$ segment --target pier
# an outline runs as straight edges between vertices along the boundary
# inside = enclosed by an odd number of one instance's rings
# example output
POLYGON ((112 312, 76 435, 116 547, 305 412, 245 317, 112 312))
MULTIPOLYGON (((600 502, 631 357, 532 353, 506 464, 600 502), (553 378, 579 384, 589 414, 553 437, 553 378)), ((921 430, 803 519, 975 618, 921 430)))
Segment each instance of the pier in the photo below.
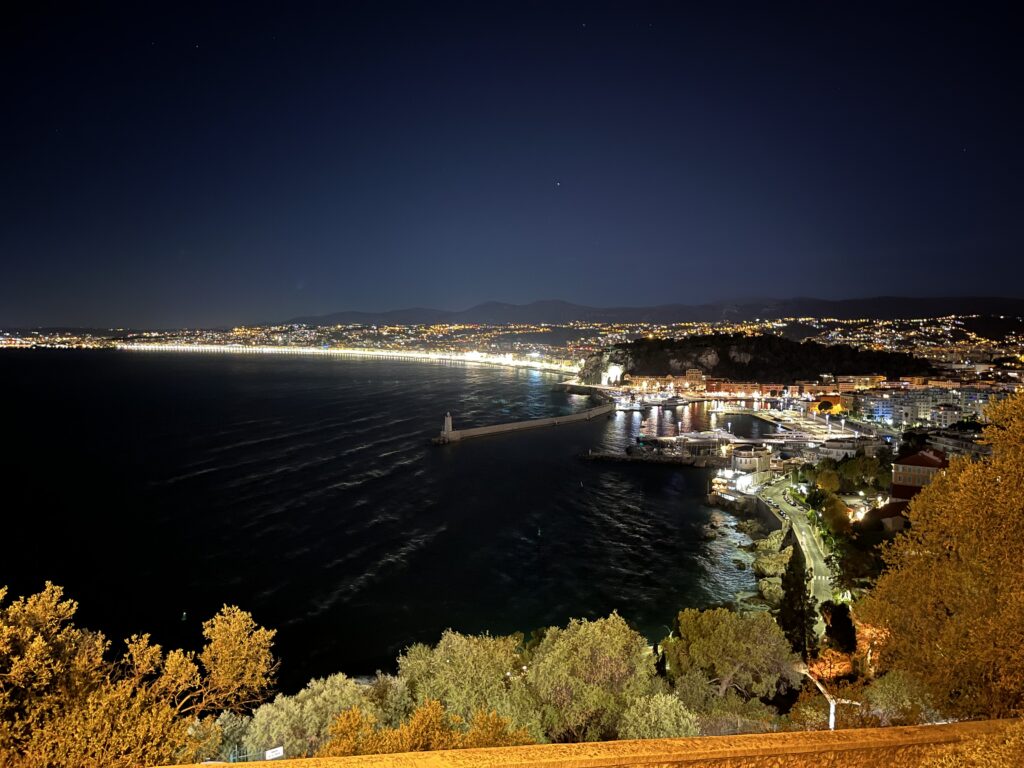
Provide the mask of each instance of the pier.
POLYGON ((729 465, 729 460, 719 456, 707 455, 674 454, 650 453, 633 454, 605 451, 596 451, 592 450, 582 456, 585 460, 626 463, 637 463, 662 464, 703 468, 712 467, 723 467, 729 465))
POLYGON ((444 421, 444 426, 438 437, 432 441, 436 444, 445 444, 472 438, 504 433, 590 420, 596 417, 612 413, 615 409, 615 403, 606 403, 596 407, 568 415, 527 420, 515 422, 457 430, 453 428, 451 413, 446 413, 444 421))

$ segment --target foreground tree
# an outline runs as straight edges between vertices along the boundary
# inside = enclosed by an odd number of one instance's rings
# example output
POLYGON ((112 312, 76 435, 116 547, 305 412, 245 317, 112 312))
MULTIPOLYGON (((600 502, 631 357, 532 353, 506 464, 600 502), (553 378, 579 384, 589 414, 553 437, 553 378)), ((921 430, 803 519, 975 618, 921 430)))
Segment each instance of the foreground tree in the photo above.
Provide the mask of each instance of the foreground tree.
POLYGON ((849 536, 851 532, 851 522, 849 516, 849 509, 843 501, 833 494, 829 494, 822 508, 822 517, 827 530, 837 537, 849 536))
POLYGON ((356 682, 341 673, 322 679, 314 679, 296 695, 279 695, 272 701, 256 709, 246 730, 243 742, 246 755, 257 755, 277 746, 283 747, 287 757, 301 757, 315 754, 327 737, 328 730, 338 714, 350 708, 365 705, 362 689, 356 682))
POLYGON ((371 711, 382 726, 387 727, 396 727, 406 720, 414 709, 414 702, 407 681, 399 677, 384 674, 378 671, 374 680, 363 692, 371 711))
POLYGON ((258 700, 270 684, 277 666, 271 652, 274 633, 257 626, 248 614, 228 606, 202 626, 206 644, 199 654, 177 650, 165 652, 145 635, 129 638, 125 655, 114 663, 104 657, 109 645, 101 635, 76 628, 72 621, 77 605, 64 597, 60 588, 48 583, 43 592, 0 608, 0 764, 15 766, 129 766, 188 761, 208 751, 217 733, 213 718, 216 712, 241 709, 258 700))
POLYGON ((827 493, 835 493, 839 491, 841 486, 841 482, 840 477, 837 471, 833 469, 825 469, 818 472, 816 480, 816 484, 818 488, 827 493))
POLYGON ((724 735, 775 730, 778 714, 775 709, 763 703, 757 698, 746 699, 734 690, 728 690, 724 696, 719 696, 717 686, 712 684, 702 672, 696 669, 691 669, 673 678, 673 693, 687 710, 693 713, 697 721, 700 735, 724 735))
POLYGON ((993 448, 992 457, 979 461, 955 459, 911 503, 908 513, 910 528, 883 551, 887 569, 864 602, 861 613, 866 621, 882 626, 888 633, 880 662, 887 668, 908 671, 928 687, 938 707, 955 715, 1001 717, 1024 709, 1024 494, 1024 394, 1018 394, 987 409, 991 425, 984 430, 984 438, 993 448))
MULTIPOLYGON (((842 678, 828 679, 818 668, 813 672, 839 702, 836 711, 836 727, 840 729, 916 725, 934 722, 939 716, 930 706, 928 694, 917 680, 903 673, 892 672, 868 682, 861 680, 850 682, 842 678)), ((824 730, 829 728, 829 703, 816 686, 808 683, 786 718, 790 726, 802 730, 824 730)))
POLYGON ((73 601, 64 599, 61 587, 47 583, 43 591, 35 595, 17 599, 5 606, 6 588, 0 588, 0 755, 9 759, 23 752, 33 732, 64 712, 71 702, 82 702, 104 682, 108 670, 103 656, 110 645, 102 635, 78 628, 72 622, 78 605, 73 601))
POLYGON ((778 622, 793 650, 805 660, 816 652, 817 646, 816 624, 818 617, 816 602, 809 592, 811 577, 806 571, 805 561, 801 548, 795 547, 782 577, 783 599, 779 609, 778 622))
POLYGON ((399 679, 405 683, 417 704, 435 700, 440 702, 448 712, 468 722, 478 711, 493 712, 506 719, 516 728, 527 728, 536 740, 543 737, 539 704, 526 682, 524 675, 525 658, 522 652, 522 636, 466 635, 447 629, 435 647, 418 644, 411 647, 399 658, 399 679))
POLYGON ((800 676, 796 670, 799 659, 792 651, 785 635, 770 615, 764 612, 739 614, 723 608, 703 611, 688 608, 679 614, 677 622, 677 636, 665 640, 664 645, 670 675, 675 678, 696 670, 712 685, 717 696, 722 698, 732 689, 745 698, 775 695, 778 690, 798 681, 800 676))
POLYGON ((543 715, 548 734, 554 741, 584 741, 615 738, 619 720, 629 704, 638 697, 655 692, 655 676, 654 659, 644 638, 630 627, 616 612, 609 617, 593 621, 572 620, 566 628, 550 628, 537 648, 526 676, 543 707, 543 715))
POLYGON ((671 738, 695 736, 699 734, 697 718, 690 712, 679 698, 671 694, 660 693, 636 698, 627 708, 623 714, 618 730, 620 739, 642 739, 671 738))

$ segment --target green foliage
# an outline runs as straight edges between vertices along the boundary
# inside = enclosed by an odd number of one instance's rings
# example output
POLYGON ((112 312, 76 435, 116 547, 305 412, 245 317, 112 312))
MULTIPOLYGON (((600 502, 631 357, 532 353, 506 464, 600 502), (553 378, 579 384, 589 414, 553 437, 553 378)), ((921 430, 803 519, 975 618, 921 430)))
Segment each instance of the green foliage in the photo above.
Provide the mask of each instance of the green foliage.
POLYGON ((619 739, 644 739, 671 738, 695 736, 699 734, 699 727, 696 717, 687 709, 679 698, 671 694, 660 693, 635 698, 623 713, 618 730, 619 739))
POLYGON ((860 455, 844 459, 840 464, 838 470, 843 482, 844 487, 852 491, 868 488, 872 486, 881 469, 880 461, 874 457, 860 455))
POLYGON ((875 456, 879 463, 879 467, 880 471, 891 472, 891 467, 894 456, 893 450, 887 445, 884 445, 876 451, 875 456))
POLYGON ((244 742, 251 720, 251 716, 237 714, 229 711, 224 711, 215 720, 220 733, 219 756, 220 760, 229 761, 236 760, 246 754, 244 742))
POLYGON ((668 638, 664 643, 670 676, 676 678, 692 670, 697 670, 715 686, 717 696, 723 697, 732 689, 744 697, 769 696, 800 679, 795 667, 798 661, 781 629, 769 615, 763 612, 740 614, 724 609, 701 611, 687 608, 678 615, 677 637, 668 638))
POLYGON ((782 577, 783 598, 778 615, 778 622, 793 650, 805 660, 815 652, 817 647, 817 638, 815 630, 817 619, 816 602, 809 592, 810 576, 806 571, 806 565, 802 552, 796 548, 782 577))
POLYGON ((732 690, 719 697, 717 687, 711 684, 703 673, 695 668, 674 676, 674 693, 686 709, 695 715, 701 735, 724 735, 749 732, 760 732, 773 729, 778 716, 774 709, 755 698, 748 700, 732 690))
POLYGON ((537 649, 526 678, 542 703, 545 728, 554 741, 583 741, 613 738, 621 715, 634 698, 655 692, 654 660, 643 637, 629 627, 617 613, 607 618, 591 621, 573 619, 565 629, 550 628, 537 649))
POLYGON ((891 489, 892 471, 891 473, 891 467, 888 469, 880 469, 873 481, 874 486, 880 491, 888 493, 891 489))
POLYGON ((626 364, 626 372, 633 375, 656 376, 683 374, 688 368, 698 368, 711 375, 741 381, 771 381, 815 379, 823 369, 839 375, 882 373, 890 377, 928 373, 933 367, 926 361, 906 354, 856 349, 847 345, 822 345, 812 342, 799 343, 776 335, 747 336, 742 334, 717 334, 679 339, 641 339, 619 345, 588 357, 581 373, 583 380, 589 383, 597 383, 605 361, 612 360, 626 364))
POLYGON ((365 689, 364 693, 369 709, 373 714, 377 722, 384 727, 395 728, 405 721, 414 709, 415 705, 408 683, 404 678, 384 674, 378 672, 374 681, 365 689))
POLYGON ((526 682, 524 675, 525 659, 521 650, 522 636, 493 637, 488 635, 470 636, 447 630, 433 649, 422 645, 411 646, 399 659, 399 676, 408 686, 417 705, 433 699, 441 702, 449 712, 467 721, 478 711, 493 711, 510 722, 514 728, 527 728, 536 740, 542 737, 540 706, 526 682))
POLYGON ((826 493, 835 493, 839 491, 841 486, 841 482, 840 477, 837 471, 833 469, 826 469, 818 472, 817 477, 816 484, 819 489, 826 493))
POLYGON ((828 497, 826 493, 818 488, 816 487, 809 491, 806 497, 807 506, 815 510, 821 510, 828 497))
POLYGON ((258 753, 283 745, 286 757, 300 757, 313 755, 324 741, 331 724, 338 715, 345 710, 363 705, 364 701, 360 686, 340 672, 327 678, 313 680, 301 691, 293 696, 279 695, 272 701, 256 709, 244 738, 245 752, 258 753))
MULTIPOLYGON (((836 711, 836 728, 859 728, 916 725, 937 721, 941 716, 932 706, 927 690, 921 682, 912 676, 899 672, 891 672, 868 683, 862 680, 830 682, 827 686, 831 695, 839 702, 836 711)), ((792 725, 804 730, 823 730, 828 728, 829 707, 827 699, 812 685, 808 683, 787 716, 792 725)))
POLYGON ((911 674, 896 670, 879 677, 865 687, 861 700, 867 711, 875 718, 880 726, 899 725, 912 725, 935 721, 938 716, 932 704, 931 697, 923 683, 911 674))
POLYGON ((830 495, 826 499, 822 509, 822 515, 825 526, 832 535, 838 537, 844 537, 849 535, 851 531, 851 523, 849 515, 849 509, 843 501, 834 495, 830 495))

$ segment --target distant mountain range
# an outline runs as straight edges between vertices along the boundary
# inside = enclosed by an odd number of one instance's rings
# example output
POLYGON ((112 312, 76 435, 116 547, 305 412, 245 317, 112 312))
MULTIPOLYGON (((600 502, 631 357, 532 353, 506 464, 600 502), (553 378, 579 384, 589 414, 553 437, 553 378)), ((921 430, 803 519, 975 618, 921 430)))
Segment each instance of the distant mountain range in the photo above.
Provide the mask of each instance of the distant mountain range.
POLYGON ((376 312, 347 311, 317 316, 297 317, 287 322, 313 325, 364 324, 370 325, 456 323, 476 324, 541 323, 561 324, 574 321, 671 323, 676 322, 768 319, 788 317, 899 319, 965 314, 1024 316, 1024 299, 999 297, 959 297, 933 298, 882 296, 859 299, 829 300, 810 298, 747 300, 696 305, 672 304, 647 307, 593 307, 556 300, 544 300, 520 305, 489 301, 460 311, 415 308, 376 312))

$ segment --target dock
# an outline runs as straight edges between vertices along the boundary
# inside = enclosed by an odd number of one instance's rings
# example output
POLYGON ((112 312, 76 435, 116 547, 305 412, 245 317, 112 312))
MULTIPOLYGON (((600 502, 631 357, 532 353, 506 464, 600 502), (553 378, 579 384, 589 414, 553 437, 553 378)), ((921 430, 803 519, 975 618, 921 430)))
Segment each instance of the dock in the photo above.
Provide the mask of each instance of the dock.
POLYGON ((443 428, 439 435, 432 440, 436 444, 446 444, 472 438, 571 423, 585 421, 614 412, 615 408, 615 403, 606 403, 596 407, 568 415, 542 418, 494 425, 463 429, 453 429, 451 413, 445 415, 443 428))
POLYGON ((677 455, 648 452, 637 454, 629 454, 617 452, 597 451, 590 451, 582 456, 586 460, 628 463, 641 463, 696 467, 700 468, 717 467, 723 466, 725 460, 720 457, 705 455, 677 455))

